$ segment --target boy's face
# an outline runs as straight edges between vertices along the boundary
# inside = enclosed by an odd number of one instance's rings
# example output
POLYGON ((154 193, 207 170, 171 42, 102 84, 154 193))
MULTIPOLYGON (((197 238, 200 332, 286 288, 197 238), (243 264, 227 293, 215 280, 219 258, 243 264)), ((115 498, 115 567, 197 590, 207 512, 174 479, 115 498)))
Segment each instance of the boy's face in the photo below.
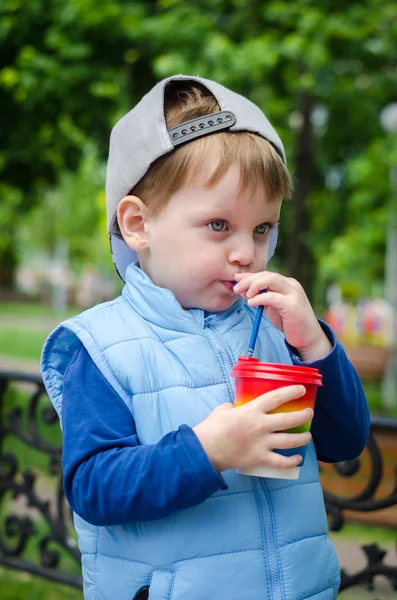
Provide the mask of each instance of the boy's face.
POLYGON ((204 187, 210 175, 209 169, 197 175, 186 185, 171 196, 167 205, 157 218, 145 220, 145 232, 147 239, 147 247, 139 256, 140 266, 157 286, 170 289, 184 308, 198 308, 213 312, 226 310, 240 297, 232 292, 232 282, 237 272, 257 272, 265 270, 267 265, 269 228, 278 222, 281 204, 281 200, 268 201, 265 189, 260 185, 254 193, 251 189, 240 190, 239 167, 232 165, 222 179, 211 187, 204 187))

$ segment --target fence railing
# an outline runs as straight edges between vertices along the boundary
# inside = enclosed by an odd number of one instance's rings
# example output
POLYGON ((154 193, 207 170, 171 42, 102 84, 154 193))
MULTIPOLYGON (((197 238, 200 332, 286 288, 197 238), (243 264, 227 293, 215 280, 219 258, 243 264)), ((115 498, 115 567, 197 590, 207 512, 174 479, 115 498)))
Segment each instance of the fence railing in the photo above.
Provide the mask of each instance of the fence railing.
POLYGON ((18 569, 78 588, 82 588, 82 579, 78 575, 62 570, 60 566, 62 554, 69 555, 76 564, 80 564, 80 555, 75 539, 72 535, 71 516, 64 497, 61 468, 61 446, 50 442, 45 432, 51 426, 58 429, 58 418, 49 400, 40 376, 0 371, 0 564, 18 569), (38 472, 35 468, 21 464, 21 453, 14 449, 16 440, 18 447, 29 451, 38 450, 45 456, 50 483, 37 485, 38 472), (28 559, 25 556, 28 545, 34 546, 38 560, 28 559), (17 385, 18 394, 12 393, 10 384, 17 385), (23 397, 18 403, 18 395, 23 397), (42 494, 44 486, 47 493, 42 494))
MULTIPOLYGON (((391 490, 380 497, 379 493, 382 487, 385 472, 382 448, 375 439, 380 433, 391 432, 395 438, 397 447, 397 419, 371 416, 371 432, 366 448, 369 460, 369 466, 363 474, 365 483, 357 494, 349 496, 338 495, 329 489, 323 489, 326 508, 330 519, 329 526, 331 531, 341 531, 345 523, 345 512, 353 513, 373 513, 390 507, 397 506, 397 465, 393 465, 394 469, 394 482, 391 490)), ((388 579, 393 589, 397 591, 397 530, 393 526, 396 536, 396 566, 389 566, 384 563, 387 552, 374 543, 362 547, 367 563, 365 567, 356 573, 347 573, 342 566, 340 591, 358 584, 367 584, 368 589, 373 589, 374 576, 383 575, 388 579)), ((360 474, 363 464, 361 457, 353 460, 338 463, 332 466, 341 478, 351 478, 360 474)))
MULTIPOLYGON (((0 564, 17 569, 77 588, 82 588, 82 580, 79 574, 80 556, 73 531, 71 513, 63 494, 61 466, 61 445, 57 416, 47 396, 40 376, 12 372, 0 371, 0 564), (38 453, 46 459, 40 468, 35 465, 32 455, 38 453), (62 567, 64 562, 68 564, 67 568, 62 567)), ((366 448, 369 458, 365 471, 365 484, 359 492, 348 497, 339 495, 330 489, 323 487, 326 508, 330 519, 330 530, 340 531, 345 525, 345 511, 372 512, 397 505, 397 466, 395 466, 395 480, 393 489, 382 497, 378 497, 384 474, 382 449, 376 440, 375 432, 390 431, 397 437, 397 420, 373 417, 371 421, 371 435, 366 448)), ((363 547, 367 562, 366 567, 355 573, 346 573, 342 566, 342 577, 341 590, 360 584, 366 584, 371 590, 375 576, 382 575, 388 578, 393 589, 397 589, 397 566, 385 565, 386 552, 375 543, 363 547)), ((362 457, 355 460, 339 463, 333 466, 338 477, 351 478, 362 471, 362 457)))

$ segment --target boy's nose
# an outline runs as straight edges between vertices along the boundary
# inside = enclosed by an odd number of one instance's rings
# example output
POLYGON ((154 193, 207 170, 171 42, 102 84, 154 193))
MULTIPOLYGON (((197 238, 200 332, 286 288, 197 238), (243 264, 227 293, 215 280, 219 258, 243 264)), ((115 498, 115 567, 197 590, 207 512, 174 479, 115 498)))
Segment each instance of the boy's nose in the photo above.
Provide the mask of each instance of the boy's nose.
POLYGON ((229 259, 230 264, 248 266, 254 262, 255 254, 255 247, 253 241, 246 241, 239 244, 238 247, 234 247, 229 253, 229 259))

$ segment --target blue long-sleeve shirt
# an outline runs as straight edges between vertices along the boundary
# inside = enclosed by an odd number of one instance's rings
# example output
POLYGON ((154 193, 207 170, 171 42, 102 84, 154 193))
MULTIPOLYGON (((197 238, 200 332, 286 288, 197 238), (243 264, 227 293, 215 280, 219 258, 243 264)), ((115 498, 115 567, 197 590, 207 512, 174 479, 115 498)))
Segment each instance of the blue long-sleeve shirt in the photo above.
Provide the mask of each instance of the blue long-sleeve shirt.
MULTIPOLYGON (((170 432, 156 444, 140 444, 132 414, 92 361, 82 345, 76 352, 64 376, 63 410, 62 414, 64 487, 66 496, 73 510, 88 522, 97 525, 120 525, 136 521, 154 520, 168 516, 179 510, 197 505, 219 490, 227 487, 221 475, 216 472, 192 429, 182 423, 177 431, 170 432)), ((364 393, 357 375, 342 347, 336 340, 330 327, 321 324, 334 347, 328 356, 312 363, 302 363, 292 348, 288 347, 294 364, 319 368, 323 377, 323 386, 317 392, 316 408, 311 430, 318 458, 326 463, 351 459, 359 455, 365 446, 369 433, 369 413, 364 393)))

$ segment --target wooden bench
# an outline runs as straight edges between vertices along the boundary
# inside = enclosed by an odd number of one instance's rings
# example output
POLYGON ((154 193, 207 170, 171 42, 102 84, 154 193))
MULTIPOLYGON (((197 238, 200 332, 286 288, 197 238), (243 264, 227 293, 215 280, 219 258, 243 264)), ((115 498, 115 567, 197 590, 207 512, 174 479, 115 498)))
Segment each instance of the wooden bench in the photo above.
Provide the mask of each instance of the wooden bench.
POLYGON ((391 350, 387 347, 368 345, 344 345, 348 358, 352 363, 361 379, 367 381, 372 381, 381 379, 386 367, 387 361, 390 355, 391 350))

